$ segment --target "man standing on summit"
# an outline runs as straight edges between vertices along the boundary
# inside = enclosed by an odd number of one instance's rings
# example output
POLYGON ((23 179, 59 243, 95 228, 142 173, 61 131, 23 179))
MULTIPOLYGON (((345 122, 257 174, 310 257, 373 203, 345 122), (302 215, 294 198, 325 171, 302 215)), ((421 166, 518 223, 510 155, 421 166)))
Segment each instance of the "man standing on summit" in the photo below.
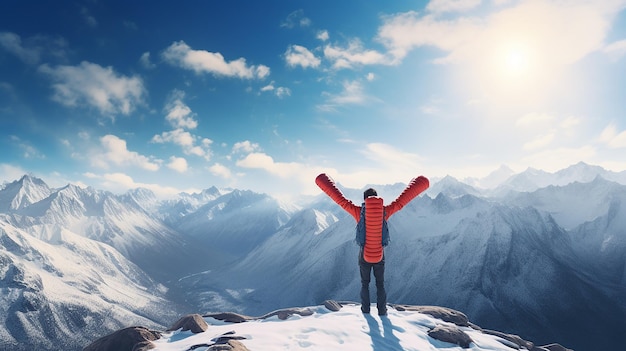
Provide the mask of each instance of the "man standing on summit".
POLYGON ((379 315, 386 315, 387 311, 386 298, 386 293, 384 285, 384 247, 388 244, 389 238, 387 224, 388 218, 401 209, 413 199, 429 187, 429 180, 422 176, 413 179, 395 201, 384 207, 382 198, 378 197, 375 189, 371 188, 364 191, 364 201, 360 207, 356 205, 342 194, 330 177, 323 173, 316 177, 315 182, 330 198, 355 218, 357 222, 356 233, 356 239, 361 248, 359 256, 359 263, 362 287, 360 295, 362 304, 361 309, 363 313, 370 313, 370 301, 369 286, 372 270, 376 281, 377 295, 377 309, 379 315))

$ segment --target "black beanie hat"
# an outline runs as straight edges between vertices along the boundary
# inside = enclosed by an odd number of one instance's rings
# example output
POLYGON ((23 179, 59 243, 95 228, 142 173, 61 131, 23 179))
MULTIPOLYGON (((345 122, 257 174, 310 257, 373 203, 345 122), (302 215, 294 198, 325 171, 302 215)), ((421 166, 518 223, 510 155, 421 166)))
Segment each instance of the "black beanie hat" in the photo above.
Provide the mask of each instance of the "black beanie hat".
POLYGON ((377 194, 376 190, 372 188, 368 188, 368 189, 364 191, 364 199, 366 199, 371 196, 377 196, 377 194))

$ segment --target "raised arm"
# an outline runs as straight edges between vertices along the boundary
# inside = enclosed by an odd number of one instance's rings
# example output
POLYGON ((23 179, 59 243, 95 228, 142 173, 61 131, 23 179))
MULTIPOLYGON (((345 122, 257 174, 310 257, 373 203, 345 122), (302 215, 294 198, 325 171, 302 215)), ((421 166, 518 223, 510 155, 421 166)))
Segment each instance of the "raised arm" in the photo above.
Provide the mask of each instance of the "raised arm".
POLYGON ((352 201, 348 200, 336 186, 332 179, 323 173, 316 177, 315 181, 318 186, 323 191, 336 203, 354 217, 357 222, 360 216, 360 206, 356 206, 352 201))
POLYGON ((421 193, 426 190, 429 186, 429 180, 423 176, 419 176, 419 177, 412 179, 402 193, 389 205, 385 206, 386 214, 386 219, 401 209, 421 193))

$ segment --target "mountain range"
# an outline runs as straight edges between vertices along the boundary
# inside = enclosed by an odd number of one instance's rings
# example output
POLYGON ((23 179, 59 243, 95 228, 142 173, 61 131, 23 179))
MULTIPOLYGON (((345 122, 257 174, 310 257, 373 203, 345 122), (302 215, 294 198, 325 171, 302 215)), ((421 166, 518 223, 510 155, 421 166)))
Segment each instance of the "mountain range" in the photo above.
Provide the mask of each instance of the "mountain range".
MULTIPOLYGON (((98 337, 128 325, 163 326, 185 313, 229 311, 257 315, 280 308, 315 305, 327 299, 358 300, 359 283, 353 218, 323 195, 292 205, 250 190, 208 188, 197 194, 183 194, 163 201, 144 188, 119 194, 71 185, 51 189, 44 181, 29 174, 0 186, 0 310, 5 319, 0 325, 0 343, 14 350, 47 349, 77 350, 98 337)), ((530 169, 516 175, 505 166, 483 179, 431 178, 432 187, 389 220, 392 241, 386 252, 388 301, 402 304, 443 306, 462 311, 482 327, 514 333, 539 343, 557 342, 578 351, 621 348, 625 343, 626 317, 626 172, 610 172, 600 167, 580 163, 554 173, 530 169)), ((405 184, 373 185, 388 203, 400 194, 405 184)), ((363 190, 340 187, 346 196, 358 204, 363 190)))

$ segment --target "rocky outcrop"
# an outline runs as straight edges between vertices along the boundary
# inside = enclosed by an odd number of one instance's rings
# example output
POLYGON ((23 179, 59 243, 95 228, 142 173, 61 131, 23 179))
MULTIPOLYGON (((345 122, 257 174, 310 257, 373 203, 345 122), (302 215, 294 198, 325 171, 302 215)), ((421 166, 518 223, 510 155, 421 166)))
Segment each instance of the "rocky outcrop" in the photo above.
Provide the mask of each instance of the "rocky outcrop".
POLYGON ((453 323, 458 326, 470 326, 469 320, 467 316, 461 312, 448 308, 437 306, 425 306, 403 305, 394 304, 392 307, 399 311, 411 311, 418 312, 430 315, 435 318, 437 318, 447 322, 453 323))
POLYGON ((153 331, 143 327, 128 327, 130 328, 125 328, 103 337, 95 341, 91 344, 83 349, 83 351, 121 351, 125 350, 132 351, 146 351, 154 348, 154 345, 150 342, 161 338, 161 333, 157 331, 153 331))
POLYGON ((193 333, 200 333, 205 331, 208 329, 208 325, 201 315, 197 314, 191 314, 185 316, 181 318, 166 331, 182 330, 180 331, 190 331, 193 333))
POLYGON ((450 343, 458 345, 463 348, 469 348, 472 341, 471 337, 456 326, 454 325, 437 325, 432 329, 428 331, 428 334, 431 338, 450 343))
POLYGON ((288 309, 283 309, 279 310, 257 317, 248 316, 230 312, 217 313, 204 315, 203 317, 212 318, 223 321, 228 322, 235 323, 239 323, 254 320, 260 320, 269 318, 275 316, 282 320, 285 320, 291 316, 295 314, 302 316, 309 316, 313 314, 312 310, 308 308, 290 308, 288 309))
MULTIPOLYGON (((469 334, 475 335, 476 331, 485 334, 496 336, 498 341, 508 347, 519 350, 542 351, 574 351, 557 344, 551 344, 543 346, 537 346, 533 343, 525 340, 518 336, 490 330, 484 330, 470 322, 465 314, 455 310, 443 307, 433 306, 389 305, 398 311, 418 312, 429 315, 444 322, 430 327, 427 335, 433 339, 457 345, 463 348, 470 348, 473 341, 469 334)), ((278 310, 258 317, 254 317, 230 312, 206 314, 202 316, 198 314, 191 314, 184 316, 174 323, 167 331, 190 331, 194 333, 202 333, 208 330, 209 326, 204 318, 211 318, 228 323, 236 324, 276 317, 284 321, 295 314, 304 317, 314 315, 314 308, 291 308, 278 310)), ((156 340, 161 337, 161 333, 141 327, 130 327, 118 331, 97 340, 82 350, 85 351, 146 351, 155 347, 152 341, 156 340)), ((215 337, 204 343, 191 346, 189 350, 203 347, 212 351, 248 351, 244 343, 245 337, 238 335, 233 330, 215 337)), ((340 311, 344 305, 359 305, 352 302, 339 302, 332 300, 326 300, 322 305, 331 312, 340 311)))

